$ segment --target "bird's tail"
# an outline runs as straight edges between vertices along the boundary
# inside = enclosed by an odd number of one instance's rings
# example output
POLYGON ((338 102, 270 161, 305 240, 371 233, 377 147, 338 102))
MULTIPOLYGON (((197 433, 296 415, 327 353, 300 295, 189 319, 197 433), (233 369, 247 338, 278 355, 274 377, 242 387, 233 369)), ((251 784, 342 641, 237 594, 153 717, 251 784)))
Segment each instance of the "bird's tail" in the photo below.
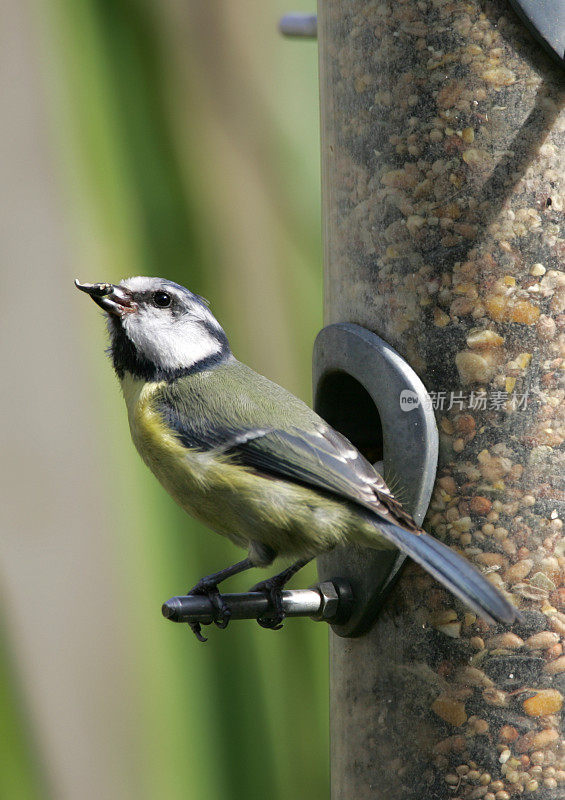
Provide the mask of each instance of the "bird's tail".
POLYGON ((413 559, 474 611, 489 622, 495 623, 511 624, 522 617, 516 607, 466 559, 432 536, 424 532, 412 532, 381 518, 376 521, 373 516, 372 522, 376 524, 380 533, 393 544, 413 559))

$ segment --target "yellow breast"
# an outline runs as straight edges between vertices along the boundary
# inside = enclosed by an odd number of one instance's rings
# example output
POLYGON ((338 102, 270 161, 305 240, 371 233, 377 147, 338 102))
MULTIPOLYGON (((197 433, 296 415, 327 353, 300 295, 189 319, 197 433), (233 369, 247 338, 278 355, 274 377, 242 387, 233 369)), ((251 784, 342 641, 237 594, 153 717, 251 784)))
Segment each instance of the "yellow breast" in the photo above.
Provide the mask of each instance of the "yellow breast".
POLYGON ((122 388, 127 408, 132 439, 141 457, 167 491, 184 510, 218 532, 228 536, 240 544, 248 539, 240 534, 246 517, 247 496, 254 493, 247 485, 258 479, 253 476, 242 474, 242 469, 229 464, 217 453, 200 451, 186 447, 181 443, 175 433, 168 429, 160 414, 155 410, 154 395, 163 384, 146 382, 126 376, 122 381, 122 388), (235 499, 237 510, 229 510, 235 499))
POLYGON ((146 382, 126 374, 121 383, 127 409, 130 429, 133 442, 141 457, 168 491, 183 505, 180 495, 185 499, 185 495, 191 486, 195 487, 205 482, 208 460, 204 455, 184 447, 175 434, 167 427, 160 414, 155 410, 153 402, 154 396, 163 385, 158 382, 146 382))

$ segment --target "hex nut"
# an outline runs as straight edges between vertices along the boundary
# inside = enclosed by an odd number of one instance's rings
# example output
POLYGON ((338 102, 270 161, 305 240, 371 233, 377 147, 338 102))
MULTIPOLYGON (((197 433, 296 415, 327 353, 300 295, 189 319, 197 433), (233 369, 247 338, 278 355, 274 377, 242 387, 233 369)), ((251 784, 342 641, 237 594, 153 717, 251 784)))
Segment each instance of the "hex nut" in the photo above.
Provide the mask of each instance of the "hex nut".
POLYGON ((336 616, 339 604, 339 596, 333 582, 329 581, 323 581, 316 588, 321 597, 321 605, 319 613, 311 618, 320 621, 331 620, 336 616))

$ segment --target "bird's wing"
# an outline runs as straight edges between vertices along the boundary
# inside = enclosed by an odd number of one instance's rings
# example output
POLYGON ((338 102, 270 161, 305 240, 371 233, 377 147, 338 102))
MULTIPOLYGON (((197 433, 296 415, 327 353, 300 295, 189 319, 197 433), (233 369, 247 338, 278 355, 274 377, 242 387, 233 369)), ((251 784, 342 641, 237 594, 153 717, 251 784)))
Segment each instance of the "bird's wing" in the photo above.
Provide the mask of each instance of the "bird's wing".
POLYGON ((260 472, 315 487, 360 504, 382 517, 400 524, 411 530, 417 530, 416 524, 391 493, 382 477, 347 439, 328 426, 322 426, 309 432, 297 427, 242 432, 242 438, 226 442, 222 449, 239 463, 260 472))
POLYGON ((361 504, 380 516, 395 521, 410 530, 418 530, 413 520, 394 497, 381 476, 353 445, 296 397, 239 362, 235 362, 225 369, 219 368, 209 373, 205 380, 201 375, 178 380, 162 388, 154 397, 155 408, 186 447, 207 451, 218 449, 249 469, 323 490, 341 498, 361 504), (221 401, 228 387, 233 404, 228 415, 221 401))
POLYGON ((184 413, 179 403, 163 397, 158 404, 158 411, 185 446, 199 450, 223 452, 236 462, 259 473, 296 482, 329 492, 337 496, 363 505, 381 517, 398 523, 410 530, 418 530, 417 526, 390 491, 382 477, 349 441, 305 407, 313 422, 310 427, 287 425, 281 426, 247 427, 220 421, 217 414, 215 425, 210 425, 209 417, 204 424, 198 414, 184 413))
POLYGON ((456 552, 420 529, 394 498, 380 475, 347 440, 330 428, 314 433, 295 428, 284 430, 271 430, 259 432, 254 437, 248 430, 243 441, 235 443, 227 449, 239 462, 260 472, 314 486, 360 504, 375 514, 379 531, 390 541, 427 569, 435 577, 474 610, 490 622, 499 621, 512 624, 520 614, 509 601, 474 567, 456 552))

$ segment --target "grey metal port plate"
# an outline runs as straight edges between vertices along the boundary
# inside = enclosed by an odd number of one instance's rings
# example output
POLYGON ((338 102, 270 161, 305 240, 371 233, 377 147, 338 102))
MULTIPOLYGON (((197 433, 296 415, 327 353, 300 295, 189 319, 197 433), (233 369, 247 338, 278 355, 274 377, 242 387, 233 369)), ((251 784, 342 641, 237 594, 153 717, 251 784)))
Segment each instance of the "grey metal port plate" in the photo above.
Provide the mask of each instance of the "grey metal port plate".
POLYGON ((565 67, 565 0, 510 0, 510 4, 529 29, 532 34, 561 65, 565 67))
MULTIPOLYGON (((387 343, 369 330, 351 323, 338 323, 324 327, 314 343, 313 364, 314 405, 318 412, 323 404, 324 383, 330 376, 341 373, 355 379, 370 396, 378 411, 382 427, 384 475, 394 475, 401 485, 399 493, 405 507, 419 524, 423 521, 431 496, 436 474, 438 451, 438 433, 430 398, 421 380, 403 358, 387 343)), ((318 558, 318 572, 321 580, 344 578, 351 583, 355 599, 354 610, 347 624, 331 626, 338 635, 346 637, 360 636, 370 629, 386 594, 405 559, 399 551, 377 551, 349 547, 339 548, 318 558)), ((345 410, 355 416, 358 409, 352 408, 345 410)))

